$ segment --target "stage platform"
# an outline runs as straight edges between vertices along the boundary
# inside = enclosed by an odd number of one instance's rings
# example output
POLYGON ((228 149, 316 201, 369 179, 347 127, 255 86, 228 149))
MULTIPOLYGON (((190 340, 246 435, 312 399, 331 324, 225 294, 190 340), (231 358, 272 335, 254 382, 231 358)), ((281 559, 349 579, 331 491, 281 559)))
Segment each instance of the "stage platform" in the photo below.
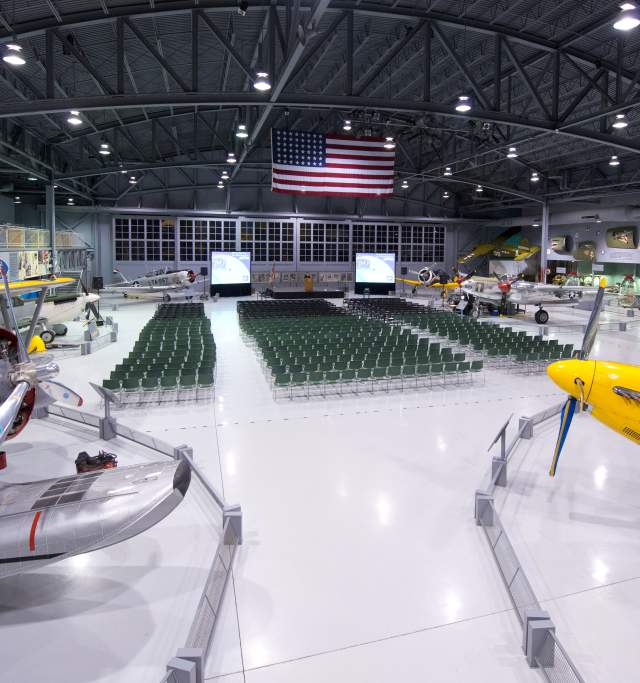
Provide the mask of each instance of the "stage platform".
POLYGON ((344 298, 345 294, 345 290, 315 290, 310 292, 306 292, 302 290, 276 290, 266 289, 262 295, 266 297, 276 299, 307 299, 330 298, 344 298))

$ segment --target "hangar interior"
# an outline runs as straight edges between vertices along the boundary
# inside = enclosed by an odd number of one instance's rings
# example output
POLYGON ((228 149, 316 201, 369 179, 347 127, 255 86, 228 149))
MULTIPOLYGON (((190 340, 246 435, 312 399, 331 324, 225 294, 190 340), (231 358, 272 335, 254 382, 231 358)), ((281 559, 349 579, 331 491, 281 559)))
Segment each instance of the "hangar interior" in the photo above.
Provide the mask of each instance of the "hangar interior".
POLYGON ((269 683, 295 681, 555 681, 559 682, 636 681, 640 660, 635 640, 640 588, 637 488, 640 483, 640 122, 640 10, 630 3, 514 0, 0 0, 0 644, 6 681, 83 683, 269 683))

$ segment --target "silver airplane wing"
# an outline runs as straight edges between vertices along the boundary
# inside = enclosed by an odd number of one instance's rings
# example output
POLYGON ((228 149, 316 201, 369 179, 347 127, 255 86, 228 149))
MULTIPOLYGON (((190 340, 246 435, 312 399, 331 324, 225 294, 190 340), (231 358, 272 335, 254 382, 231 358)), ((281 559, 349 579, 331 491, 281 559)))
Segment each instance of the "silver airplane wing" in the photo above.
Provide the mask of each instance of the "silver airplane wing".
POLYGON ((151 527, 168 515, 183 499, 189 486, 191 473, 188 463, 180 462, 162 462, 111 469, 29 483, 7 485, 0 488, 0 578, 28 571, 76 555, 112 545, 133 537, 151 527))

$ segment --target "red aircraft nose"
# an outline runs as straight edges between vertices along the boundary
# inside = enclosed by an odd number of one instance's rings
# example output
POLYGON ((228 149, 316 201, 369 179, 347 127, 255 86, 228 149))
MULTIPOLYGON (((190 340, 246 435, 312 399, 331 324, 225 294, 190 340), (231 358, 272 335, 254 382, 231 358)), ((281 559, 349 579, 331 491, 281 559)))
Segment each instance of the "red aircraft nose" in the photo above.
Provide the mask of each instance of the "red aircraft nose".
POLYGON ((499 290, 503 293, 509 293, 511 288, 511 286, 509 282, 500 282, 498 285, 499 290))

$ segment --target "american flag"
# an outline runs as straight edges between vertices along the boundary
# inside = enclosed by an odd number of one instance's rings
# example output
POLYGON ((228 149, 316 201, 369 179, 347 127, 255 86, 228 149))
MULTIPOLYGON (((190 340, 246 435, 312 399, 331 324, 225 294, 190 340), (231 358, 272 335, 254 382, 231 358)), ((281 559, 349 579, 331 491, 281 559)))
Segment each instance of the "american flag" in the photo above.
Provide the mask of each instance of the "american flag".
POLYGON ((370 197, 387 196, 393 194, 395 151, 384 148, 385 139, 377 137, 354 137, 278 129, 272 129, 272 191, 286 193, 331 196, 370 197))

